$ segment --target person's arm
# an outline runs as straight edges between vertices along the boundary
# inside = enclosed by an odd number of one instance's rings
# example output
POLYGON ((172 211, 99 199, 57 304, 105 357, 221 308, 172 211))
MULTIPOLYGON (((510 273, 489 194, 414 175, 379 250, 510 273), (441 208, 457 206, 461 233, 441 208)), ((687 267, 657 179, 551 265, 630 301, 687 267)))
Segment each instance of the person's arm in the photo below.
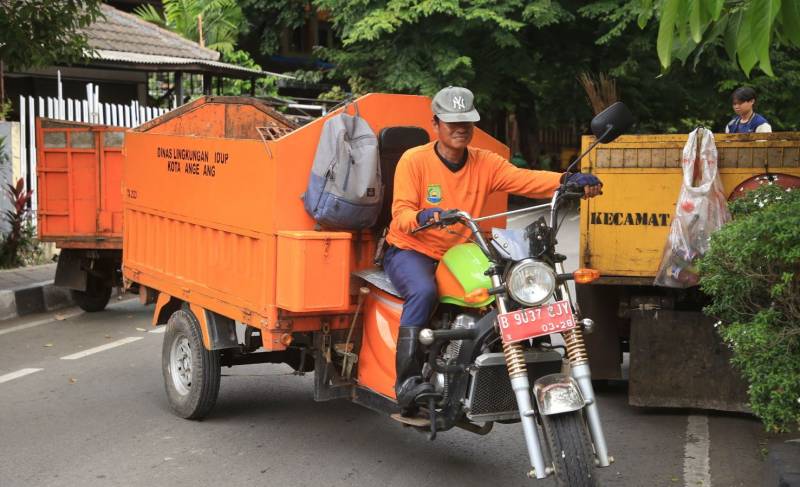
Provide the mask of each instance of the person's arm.
POLYGON ((506 192, 533 198, 550 198, 561 183, 562 173, 547 171, 523 169, 515 166, 497 154, 486 152, 485 156, 489 158, 489 163, 492 168, 492 177, 491 192, 506 192))
POLYGON ((397 221, 399 230, 406 233, 409 233, 418 227, 417 218, 417 214, 420 210, 419 205, 420 198, 419 177, 410 161, 403 155, 396 168, 394 182, 394 189, 392 207, 392 218, 397 221))
POLYGON ((769 123, 762 123, 761 125, 757 126, 755 132, 758 133, 771 133, 772 131, 771 127, 769 123))

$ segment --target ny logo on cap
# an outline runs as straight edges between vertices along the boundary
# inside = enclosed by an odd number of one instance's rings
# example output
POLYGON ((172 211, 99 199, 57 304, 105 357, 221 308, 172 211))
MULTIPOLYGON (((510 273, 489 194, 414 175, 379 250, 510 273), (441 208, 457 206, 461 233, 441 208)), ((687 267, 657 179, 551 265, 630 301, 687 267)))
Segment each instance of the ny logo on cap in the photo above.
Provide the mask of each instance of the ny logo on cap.
POLYGON ((460 109, 462 110, 466 108, 465 102, 463 97, 461 96, 454 96, 452 99, 452 104, 454 109, 460 109))

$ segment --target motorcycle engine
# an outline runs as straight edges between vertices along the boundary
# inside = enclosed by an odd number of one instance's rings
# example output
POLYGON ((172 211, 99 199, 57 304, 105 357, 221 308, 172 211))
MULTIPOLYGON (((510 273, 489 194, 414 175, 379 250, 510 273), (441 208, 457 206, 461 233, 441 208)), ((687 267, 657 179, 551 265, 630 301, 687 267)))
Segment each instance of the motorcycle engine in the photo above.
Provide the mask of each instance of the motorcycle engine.
MULTIPOLYGON (((475 327, 477 322, 476 317, 466 314, 458 314, 450 324, 449 329, 471 329, 475 327)), ((431 377, 431 381, 436 391, 442 394, 444 398, 448 397, 448 392, 449 381, 447 375, 442 373, 434 372, 431 377)), ((460 340, 454 340, 445 348, 441 358, 444 363, 454 360, 458 357, 462 341, 460 340)))

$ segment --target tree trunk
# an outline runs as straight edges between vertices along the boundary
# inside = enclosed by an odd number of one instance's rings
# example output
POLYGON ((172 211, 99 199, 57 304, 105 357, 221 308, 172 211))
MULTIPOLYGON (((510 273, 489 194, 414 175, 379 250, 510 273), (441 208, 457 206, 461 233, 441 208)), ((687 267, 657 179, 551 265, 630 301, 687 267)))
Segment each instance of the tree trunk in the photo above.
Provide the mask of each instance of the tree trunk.
MULTIPOLYGON (((2 59, 0 59, 0 105, 5 104, 5 96, 4 75, 4 63, 2 59)), ((4 114, 4 109, 0 108, 0 115, 4 114)), ((0 121, 4 120, 4 115, 0 119, 0 121)))
POLYGON ((535 106, 530 109, 525 111, 517 111, 516 118, 519 135, 519 149, 531 168, 536 168, 540 167, 539 160, 540 146, 538 130, 538 119, 536 115, 535 106))

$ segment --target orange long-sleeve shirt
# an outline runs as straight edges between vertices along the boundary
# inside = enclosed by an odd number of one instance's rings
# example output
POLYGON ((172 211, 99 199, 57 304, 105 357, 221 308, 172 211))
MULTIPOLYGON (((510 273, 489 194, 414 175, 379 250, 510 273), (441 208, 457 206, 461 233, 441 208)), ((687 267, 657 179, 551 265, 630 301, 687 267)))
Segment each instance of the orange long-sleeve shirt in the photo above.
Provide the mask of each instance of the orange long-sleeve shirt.
POLYGON ((518 168, 499 155, 487 150, 469 147, 467 161, 459 171, 453 172, 440 160, 434 149, 435 141, 409 150, 402 156, 396 168, 391 222, 387 241, 398 248, 415 250, 438 260, 452 246, 464 242, 470 231, 460 225, 454 225, 447 228, 433 228, 412 235, 410 232, 419 226, 416 220, 418 212, 426 208, 435 207, 464 210, 474 217, 479 216, 488 196, 495 192, 506 192, 536 198, 550 198, 559 184, 562 174, 548 171, 537 171, 518 168))

